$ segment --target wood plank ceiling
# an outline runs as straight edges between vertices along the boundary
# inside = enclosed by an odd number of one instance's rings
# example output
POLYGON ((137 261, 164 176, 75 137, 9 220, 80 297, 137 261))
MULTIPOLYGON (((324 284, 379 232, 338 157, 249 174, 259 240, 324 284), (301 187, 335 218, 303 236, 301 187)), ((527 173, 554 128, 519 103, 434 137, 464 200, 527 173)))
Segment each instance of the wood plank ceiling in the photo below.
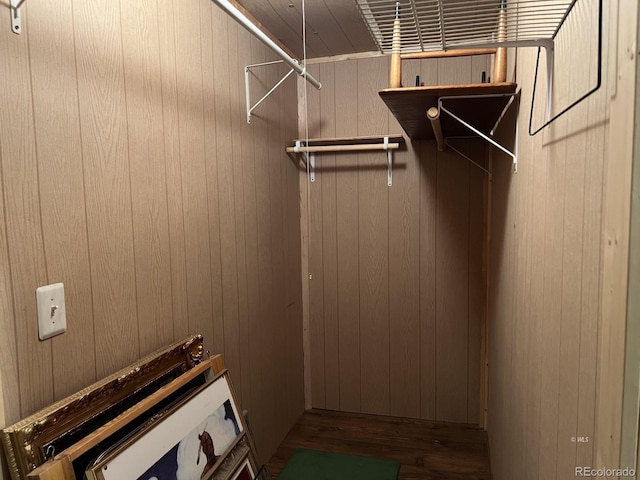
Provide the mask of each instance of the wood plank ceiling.
MULTIPOLYGON (((355 0, 305 0, 305 7, 307 30, 307 58, 314 58, 362 52, 377 51, 376 46, 358 10, 355 0)), ((238 0, 240 4, 245 8, 269 31, 300 58, 303 58, 302 9, 302 0, 238 0)))

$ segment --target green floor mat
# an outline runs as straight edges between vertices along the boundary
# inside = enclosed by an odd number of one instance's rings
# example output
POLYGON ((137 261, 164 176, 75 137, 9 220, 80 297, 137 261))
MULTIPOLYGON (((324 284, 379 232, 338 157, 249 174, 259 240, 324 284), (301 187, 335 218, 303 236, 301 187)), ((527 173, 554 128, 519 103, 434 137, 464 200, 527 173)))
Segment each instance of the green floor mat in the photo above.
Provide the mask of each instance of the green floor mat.
POLYGON ((313 450, 299 449, 291 456, 277 480, 396 480, 400 469, 400 464, 396 462, 365 457, 331 453, 313 450))

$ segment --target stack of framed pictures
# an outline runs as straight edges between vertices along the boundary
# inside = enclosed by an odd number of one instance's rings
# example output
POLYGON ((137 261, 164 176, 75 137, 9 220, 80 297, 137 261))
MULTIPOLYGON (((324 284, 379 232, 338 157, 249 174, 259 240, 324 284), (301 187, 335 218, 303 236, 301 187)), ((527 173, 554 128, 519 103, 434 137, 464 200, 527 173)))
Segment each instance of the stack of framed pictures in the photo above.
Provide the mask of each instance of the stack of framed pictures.
POLYGON ((2 431, 2 437, 13 480, 234 480, 254 480, 257 469, 255 447, 239 405, 221 355, 203 358, 202 336, 197 335, 159 351, 108 378, 89 387, 2 431))
POLYGON ((254 480, 256 468, 255 455, 231 388, 227 373, 223 373, 183 399, 176 405, 158 422, 152 422, 137 431, 119 444, 108 449, 89 465, 85 473, 87 480, 198 480, 203 479, 226 480, 254 480))

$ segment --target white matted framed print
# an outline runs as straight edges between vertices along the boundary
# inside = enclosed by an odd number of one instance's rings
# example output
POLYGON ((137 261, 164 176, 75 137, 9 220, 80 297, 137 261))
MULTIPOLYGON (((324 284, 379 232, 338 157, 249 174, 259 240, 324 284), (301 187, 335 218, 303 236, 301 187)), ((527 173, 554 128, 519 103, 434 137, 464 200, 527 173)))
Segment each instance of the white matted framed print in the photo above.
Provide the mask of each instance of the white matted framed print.
POLYGON ((219 461, 238 441, 244 430, 242 421, 228 381, 227 374, 223 374, 187 398, 169 414, 164 417, 156 424, 107 454, 87 470, 87 478, 96 478, 100 480, 198 480, 209 477, 219 461))

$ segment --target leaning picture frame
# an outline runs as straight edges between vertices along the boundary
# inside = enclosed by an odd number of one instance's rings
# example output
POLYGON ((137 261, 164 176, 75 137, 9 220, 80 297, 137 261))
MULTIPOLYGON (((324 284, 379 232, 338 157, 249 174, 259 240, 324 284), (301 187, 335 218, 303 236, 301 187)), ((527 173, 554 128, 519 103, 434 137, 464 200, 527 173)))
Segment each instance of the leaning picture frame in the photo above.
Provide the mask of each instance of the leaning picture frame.
POLYGON ((242 462, 238 468, 234 473, 230 479, 231 480, 254 480, 255 476, 255 471, 253 466, 248 458, 242 462))
POLYGON ((184 399, 156 423, 138 432, 121 444, 107 451, 88 467, 86 474, 87 479, 104 480, 157 480, 181 478, 197 480, 211 477, 215 470, 245 435, 244 423, 238 408, 226 370, 210 382, 201 387, 184 399))
POLYGON ((0 437, 6 454, 8 467, 12 480, 21 480, 49 460, 103 425, 107 424, 133 404, 159 390, 168 383, 184 374, 203 362, 204 356, 203 339, 201 335, 193 335, 149 355, 129 366, 40 411, 2 430, 0 437))

